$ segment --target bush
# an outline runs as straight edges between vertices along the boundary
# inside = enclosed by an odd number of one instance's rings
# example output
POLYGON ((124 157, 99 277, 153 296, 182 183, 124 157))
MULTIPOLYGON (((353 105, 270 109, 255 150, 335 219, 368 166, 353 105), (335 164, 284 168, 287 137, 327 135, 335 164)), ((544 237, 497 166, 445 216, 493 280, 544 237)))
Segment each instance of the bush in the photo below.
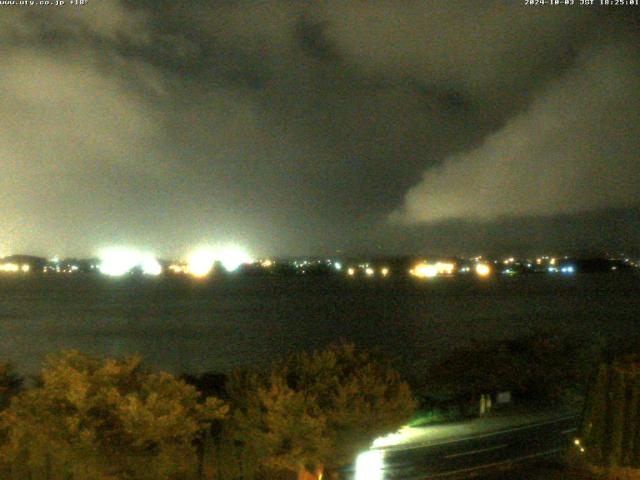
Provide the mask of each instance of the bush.
POLYGON ((474 398, 483 393, 505 390, 510 391, 517 397, 531 401, 561 403, 574 406, 582 404, 588 381, 599 361, 601 348, 598 342, 592 339, 575 336, 566 336, 545 332, 536 333, 514 339, 491 342, 475 342, 470 345, 456 349, 433 368, 429 373, 426 380, 425 389, 429 394, 453 398, 474 398))

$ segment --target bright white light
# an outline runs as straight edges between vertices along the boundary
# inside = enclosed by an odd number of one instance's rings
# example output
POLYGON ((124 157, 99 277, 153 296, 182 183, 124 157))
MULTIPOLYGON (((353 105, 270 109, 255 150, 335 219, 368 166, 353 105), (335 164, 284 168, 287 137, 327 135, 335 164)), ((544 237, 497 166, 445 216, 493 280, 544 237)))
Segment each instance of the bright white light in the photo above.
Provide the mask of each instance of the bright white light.
POLYGON ((335 269, 339 271, 342 269, 342 264, 340 262, 336 262, 334 265, 335 269))
POLYGON ((99 269, 103 274, 111 276, 120 276, 129 272, 139 264, 140 255, 134 251, 122 248, 112 248, 101 252, 99 269))
POLYGON ((438 274, 442 274, 449 275, 453 274, 454 268, 455 270, 455 266, 453 263, 445 262, 436 262, 435 266, 437 270, 438 274))
POLYGON ((13 263, 5 263, 0 265, 0 271, 7 272, 16 272, 19 270, 19 266, 13 263))
POLYGON ((358 456, 356 462, 356 471, 354 480, 383 480, 384 476, 383 468, 384 470, 384 452, 381 450, 371 450, 363 453, 358 456))
POLYGON ((373 276, 375 273, 374 269, 369 267, 365 269, 365 272, 367 276, 373 276))
POLYGON ((21 267, 21 271, 25 273, 30 271, 30 266, 27 264, 23 264, 21 267))
POLYGON ((435 265, 424 263, 420 263, 411 270, 411 274, 417 277, 422 278, 432 278, 438 275, 438 269, 435 265))
POLYGON ((213 268, 214 263, 216 259, 214 254, 209 250, 203 249, 197 251, 190 256, 187 262, 187 271, 192 275, 198 277, 203 277, 208 275, 213 268))
POLYGON ((482 277, 486 277, 487 276, 491 273, 491 269, 489 265, 480 263, 475 266, 476 274, 482 277))
POLYGON ((386 277, 389 273, 389 268, 385 267, 384 267, 381 269, 381 273, 383 277, 386 277))
POLYGON ((233 247, 227 247, 219 251, 219 252, 216 256, 216 260, 220 261, 224 269, 228 272, 232 272, 238 269, 241 265, 251 263, 253 262, 252 258, 244 251, 237 247, 231 246, 233 247))
POLYGON ((347 272, 349 276, 354 276, 355 274, 355 269, 353 268, 348 268, 348 271, 347 272))
POLYGON ((162 274, 162 267, 158 260, 151 255, 147 255, 141 260, 140 265, 141 269, 144 274, 156 276, 162 274))

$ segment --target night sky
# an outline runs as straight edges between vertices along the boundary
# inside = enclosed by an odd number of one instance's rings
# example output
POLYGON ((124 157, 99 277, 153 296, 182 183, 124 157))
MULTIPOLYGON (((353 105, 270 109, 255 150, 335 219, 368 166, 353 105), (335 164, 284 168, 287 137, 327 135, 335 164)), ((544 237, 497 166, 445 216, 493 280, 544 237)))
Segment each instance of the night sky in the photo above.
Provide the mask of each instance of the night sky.
POLYGON ((0 252, 90 256, 106 245, 130 245, 164 256, 181 256, 197 245, 237 243, 256 255, 523 252, 544 250, 639 250, 640 246, 640 7, 525 6, 523 1, 228 1, 143 1, 89 0, 87 6, 32 7, 0 6, 0 252))

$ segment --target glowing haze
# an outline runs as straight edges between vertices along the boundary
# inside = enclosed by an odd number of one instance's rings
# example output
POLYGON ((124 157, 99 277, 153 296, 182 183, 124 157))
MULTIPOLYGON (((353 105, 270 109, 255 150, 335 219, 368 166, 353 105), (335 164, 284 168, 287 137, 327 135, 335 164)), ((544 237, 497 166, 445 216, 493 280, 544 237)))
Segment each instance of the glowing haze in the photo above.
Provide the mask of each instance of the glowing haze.
MULTIPOLYGON (((154 255, 147 253, 142 253, 134 249, 123 247, 111 247, 101 251, 99 255, 99 270, 104 274, 110 276, 122 276, 136 269, 140 270, 143 274, 155 276, 163 273, 163 267, 154 255)), ((212 273, 215 263, 219 262, 227 272, 232 272, 238 269, 242 264, 249 264, 254 261, 250 255, 240 247, 233 245, 221 247, 202 247, 191 253, 187 259, 185 272, 197 277, 204 277, 212 273)))
POLYGON ((143 274, 155 276, 161 274, 163 269, 159 261, 152 254, 146 253, 141 253, 133 249, 122 247, 113 247, 102 250, 99 255, 99 269, 101 273, 110 276, 121 276, 130 272, 134 269, 139 269, 143 274))

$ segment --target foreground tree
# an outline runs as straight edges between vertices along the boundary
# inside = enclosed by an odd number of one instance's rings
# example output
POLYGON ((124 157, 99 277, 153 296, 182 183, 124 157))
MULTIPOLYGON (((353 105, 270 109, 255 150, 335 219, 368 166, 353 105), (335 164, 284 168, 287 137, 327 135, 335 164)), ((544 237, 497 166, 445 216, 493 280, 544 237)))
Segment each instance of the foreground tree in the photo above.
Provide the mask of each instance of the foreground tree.
POLYGON ((341 344, 311 353, 296 353, 275 364, 268 375, 245 374, 232 377, 229 388, 232 403, 236 406, 230 426, 235 432, 235 436, 268 469, 295 472, 299 478, 319 478, 325 469, 331 471, 354 460, 358 453, 368 448, 374 438, 394 430, 411 418, 415 406, 409 387, 384 359, 369 352, 359 350, 350 344, 341 344))
POLYGON ((16 396, 1 417, 1 424, 6 436, 1 452, 4 463, 10 465, 15 478, 64 478, 69 480, 164 479, 182 478, 195 464, 194 442, 212 421, 225 415, 226 407, 220 400, 211 397, 201 402, 196 389, 166 373, 152 374, 143 371, 139 357, 120 360, 95 358, 76 352, 67 352, 49 358, 47 367, 42 371, 42 385, 16 396))
POLYGON ((587 461, 593 465, 610 468, 621 467, 640 468, 640 357, 628 357, 609 364, 601 365, 590 389, 585 408, 581 430, 582 444, 587 461))

